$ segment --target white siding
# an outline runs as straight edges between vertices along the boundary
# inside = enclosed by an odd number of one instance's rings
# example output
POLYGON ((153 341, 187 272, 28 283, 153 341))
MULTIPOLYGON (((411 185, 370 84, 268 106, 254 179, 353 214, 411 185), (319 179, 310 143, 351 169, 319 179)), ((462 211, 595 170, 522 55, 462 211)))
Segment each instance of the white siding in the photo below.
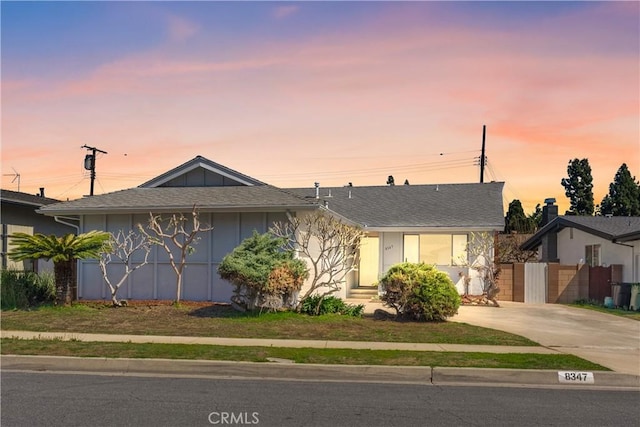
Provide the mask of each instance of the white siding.
POLYGON ((558 233, 558 257, 561 264, 577 264, 585 262, 585 247, 588 245, 601 245, 600 258, 602 266, 608 266, 614 264, 619 264, 623 265, 623 282, 634 282, 634 271, 633 260, 634 254, 639 252, 638 242, 629 242, 624 245, 615 244, 608 240, 582 231, 577 229, 565 228, 558 233), (635 249, 626 245, 633 245, 636 244, 635 249))

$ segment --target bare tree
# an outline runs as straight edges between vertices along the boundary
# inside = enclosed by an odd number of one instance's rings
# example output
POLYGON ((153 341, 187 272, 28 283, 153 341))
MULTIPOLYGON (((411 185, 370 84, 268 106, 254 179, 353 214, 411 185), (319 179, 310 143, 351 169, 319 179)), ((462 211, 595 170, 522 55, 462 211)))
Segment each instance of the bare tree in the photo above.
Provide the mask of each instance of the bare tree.
MULTIPOLYGON (((496 264, 494 254, 494 234, 487 232, 471 232, 469 238, 467 245, 467 259, 461 260, 460 264, 476 271, 480 279, 483 283, 483 293, 488 301, 492 302, 494 306, 499 307, 496 297, 500 289, 497 284, 497 280, 500 273, 500 267, 496 264)), ((467 275, 465 278, 465 285, 467 285, 469 279, 467 275)))
POLYGON ((186 263, 187 256, 195 251, 194 245, 199 241, 198 233, 213 230, 212 226, 203 226, 199 219, 199 213, 195 205, 192 210, 190 219, 182 213, 178 214, 174 214, 167 218, 151 213, 146 230, 141 224, 137 224, 139 229, 152 243, 164 248, 169 258, 170 264, 176 275, 176 294, 175 303, 179 303, 181 293, 183 274, 186 263), (172 250, 172 246, 178 249, 179 253, 179 258, 177 261, 172 250))
POLYGON ((323 297, 339 291, 344 284, 348 274, 358 268, 358 257, 361 240, 365 233, 359 228, 346 224, 330 213, 318 211, 301 217, 290 217, 288 222, 275 222, 270 231, 273 235, 286 239, 286 249, 292 249, 305 259, 310 267, 310 286, 298 302, 298 310, 301 306, 302 302, 313 294, 322 296, 315 310, 319 309, 323 297))
POLYGON ((497 262, 502 263, 516 263, 533 261, 537 260, 538 256, 537 250, 532 251, 519 249, 520 247, 526 240, 532 236, 531 234, 524 234, 513 233, 509 234, 499 234, 497 237, 495 251, 497 262))
POLYGON ((105 246, 105 250, 100 255, 99 264, 103 277, 111 292, 111 299, 114 306, 120 306, 123 304, 117 298, 117 293, 120 288, 125 282, 131 273, 147 264, 151 248, 151 244, 147 237, 143 234, 135 233, 132 229, 127 235, 120 229, 117 234, 110 233, 110 237, 105 246), (107 266, 116 260, 123 265, 124 271, 119 280, 115 283, 112 282, 107 271, 107 266), (144 260, 140 263, 136 263, 132 268, 132 263, 131 258, 136 251, 144 251, 144 260))

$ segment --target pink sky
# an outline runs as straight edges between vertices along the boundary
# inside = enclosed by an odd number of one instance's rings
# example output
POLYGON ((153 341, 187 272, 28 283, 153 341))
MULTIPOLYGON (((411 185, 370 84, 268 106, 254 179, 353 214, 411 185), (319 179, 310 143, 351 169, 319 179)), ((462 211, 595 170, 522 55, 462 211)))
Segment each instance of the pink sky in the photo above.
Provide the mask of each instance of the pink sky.
POLYGON ((639 3, 581 3, 572 7, 540 4, 534 18, 518 11, 518 5, 476 4, 472 10, 460 4, 438 3, 322 4, 308 3, 225 5, 234 19, 253 21, 254 30, 215 27, 205 18, 216 3, 194 3, 184 10, 171 3, 105 5, 116 24, 107 25, 87 7, 84 25, 52 28, 50 37, 96 37, 118 25, 143 33, 142 19, 149 19, 152 34, 144 34, 145 43, 87 49, 60 41, 45 55, 28 54, 30 48, 7 27, 12 11, 3 6, 2 140, 2 189, 18 190, 14 170, 20 174, 20 191, 35 193, 44 186, 47 196, 63 199, 80 197, 89 191, 88 173, 83 170, 84 144, 109 152, 97 159, 96 195, 137 185, 199 155, 279 187, 312 186, 315 180, 324 185, 382 185, 391 174, 399 184, 408 179, 412 184, 478 182, 480 169, 473 162, 480 154, 483 124, 487 126, 487 154, 489 166, 484 179, 505 181, 505 207, 514 197, 521 200, 527 213, 547 197, 557 197, 562 212, 569 206, 560 183, 570 158, 588 158, 592 168, 596 204, 601 200, 620 165, 625 161, 634 175, 640 175, 640 136, 639 3), (343 6, 345 15, 339 23, 330 19, 343 6), (132 8, 130 19, 121 22, 128 6, 132 8))

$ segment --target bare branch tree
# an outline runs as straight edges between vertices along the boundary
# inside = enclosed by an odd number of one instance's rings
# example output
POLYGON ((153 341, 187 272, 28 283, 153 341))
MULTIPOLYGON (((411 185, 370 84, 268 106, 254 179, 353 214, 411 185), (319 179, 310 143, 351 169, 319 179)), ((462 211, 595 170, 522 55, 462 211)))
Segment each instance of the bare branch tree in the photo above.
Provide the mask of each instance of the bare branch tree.
POLYGON ((103 277, 111 292, 111 299, 114 306, 121 306, 122 304, 117 298, 117 293, 120 288, 125 282, 131 273, 147 264, 151 248, 151 244, 147 237, 143 234, 135 233, 132 229, 127 235, 120 229, 117 234, 110 233, 110 238, 106 244, 105 251, 100 254, 99 264, 103 277), (124 268, 124 272, 117 282, 113 283, 107 271, 107 266, 115 261, 122 264, 124 268), (144 251, 144 260, 140 263, 136 263, 133 267, 131 259, 134 253, 141 250, 144 251))
POLYGON ((139 229, 152 243, 163 247, 169 258, 170 264, 176 275, 176 294, 175 303, 179 303, 181 293, 183 274, 186 263, 187 256, 195 251, 194 245, 199 241, 198 233, 213 230, 212 226, 203 226, 199 219, 199 213, 195 205, 192 210, 190 219, 182 213, 178 214, 174 214, 167 218, 151 213, 146 230, 141 224, 137 224, 139 229), (172 246, 179 250, 179 258, 177 261, 172 250, 172 246))
MULTIPOLYGON (((317 294, 323 297, 339 291, 344 284, 348 274, 357 269, 359 251, 361 240, 365 233, 359 228, 344 223, 329 213, 318 211, 312 214, 296 217, 290 217, 288 222, 275 222, 270 231, 273 235, 286 239, 286 248, 295 250, 301 258, 305 259, 310 268, 310 286, 299 300, 298 305, 298 310, 303 301, 313 294, 317 294)), ((321 298, 318 307, 323 302, 321 298)))
POLYGON ((531 251, 525 250, 521 250, 520 247, 532 234, 524 234, 512 233, 510 234, 500 234, 497 236, 495 249, 496 257, 499 263, 529 262, 537 260, 538 256, 537 250, 531 251))
MULTIPOLYGON (((497 285, 497 280, 500 273, 500 267, 495 263, 494 252, 494 237, 493 233, 485 232, 471 232, 469 238, 467 245, 467 260, 462 260, 461 265, 465 266, 476 271, 480 279, 483 283, 483 292, 488 300, 492 302, 494 306, 499 307, 496 297, 500 289, 497 285)), ((469 278, 465 277, 465 283, 469 278)))

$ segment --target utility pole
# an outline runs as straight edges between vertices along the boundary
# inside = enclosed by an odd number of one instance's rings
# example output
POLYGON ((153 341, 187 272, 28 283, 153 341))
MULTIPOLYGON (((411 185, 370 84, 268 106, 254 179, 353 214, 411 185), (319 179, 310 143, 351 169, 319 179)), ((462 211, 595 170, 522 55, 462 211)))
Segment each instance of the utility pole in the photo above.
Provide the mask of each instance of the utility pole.
POLYGON ((88 146, 86 144, 81 147, 91 151, 91 154, 88 154, 85 156, 84 167, 86 170, 90 170, 91 174, 90 175, 91 180, 90 183, 90 196, 94 196, 94 183, 96 176, 95 168, 96 160, 96 153, 99 152, 104 154, 108 153, 97 148, 88 146))
POLYGON ((486 129, 486 125, 483 125, 482 147, 481 151, 480 166, 480 183, 484 183, 484 179, 485 159, 485 147, 486 129))

